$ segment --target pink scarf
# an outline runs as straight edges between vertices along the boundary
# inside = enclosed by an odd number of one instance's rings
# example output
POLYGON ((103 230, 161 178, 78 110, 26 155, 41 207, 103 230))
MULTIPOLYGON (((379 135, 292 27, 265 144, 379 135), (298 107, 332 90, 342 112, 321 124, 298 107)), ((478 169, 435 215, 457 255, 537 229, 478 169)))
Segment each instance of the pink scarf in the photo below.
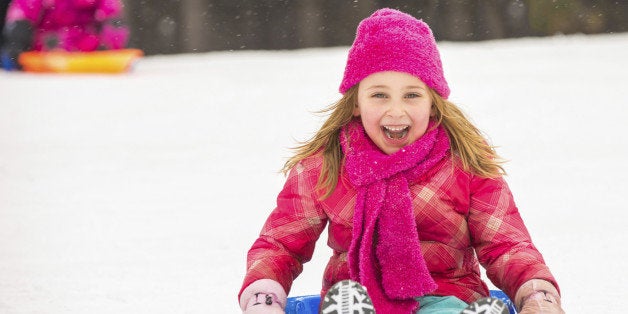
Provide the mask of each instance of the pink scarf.
POLYGON ((350 181, 358 190, 354 214, 353 236, 348 255, 348 260, 351 278, 365 286, 378 313, 412 313, 419 307, 416 298, 435 290, 437 286, 430 274, 422 254, 409 188, 409 184, 418 180, 447 155, 450 147, 446 132, 442 126, 434 127, 435 123, 430 121, 428 130, 421 138, 391 155, 386 155, 369 139, 360 121, 356 119, 343 127, 340 138, 345 157, 345 171, 350 181))

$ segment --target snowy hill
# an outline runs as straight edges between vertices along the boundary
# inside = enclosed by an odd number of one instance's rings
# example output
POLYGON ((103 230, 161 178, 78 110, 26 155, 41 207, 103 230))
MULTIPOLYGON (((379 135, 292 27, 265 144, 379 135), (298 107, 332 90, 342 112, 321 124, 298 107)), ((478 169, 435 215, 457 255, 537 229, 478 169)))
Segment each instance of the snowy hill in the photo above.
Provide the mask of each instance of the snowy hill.
MULTIPOLYGON (((42 75, 0 72, 0 313, 239 313, 236 297, 244 273, 246 251, 256 236, 285 179, 278 172, 296 141, 310 137, 323 120, 314 113, 335 101, 348 47, 271 52, 254 51, 146 57, 127 75, 42 75)), ((507 40, 476 43, 441 43, 441 52, 453 100, 464 109, 508 161, 507 178, 531 234, 560 283, 567 313, 610 313, 628 297, 626 258, 628 208, 624 198, 628 190, 628 93, 628 34, 507 40)), ((323 268, 330 254, 321 238, 314 259, 296 281, 291 295, 318 293, 323 268)))

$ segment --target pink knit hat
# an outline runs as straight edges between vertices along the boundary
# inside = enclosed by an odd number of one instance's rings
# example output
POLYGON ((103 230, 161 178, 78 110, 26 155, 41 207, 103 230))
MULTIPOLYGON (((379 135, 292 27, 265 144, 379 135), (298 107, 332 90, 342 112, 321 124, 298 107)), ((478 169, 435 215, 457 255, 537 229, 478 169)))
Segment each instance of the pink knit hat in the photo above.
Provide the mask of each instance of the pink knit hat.
POLYGON ((450 91, 444 76, 440 57, 432 31, 426 23, 398 10, 386 8, 379 10, 360 22, 354 42, 349 52, 347 63, 339 91, 343 94, 350 88, 371 74, 383 71, 395 71, 408 73, 419 78, 428 86, 434 90, 443 98, 448 98, 450 91))

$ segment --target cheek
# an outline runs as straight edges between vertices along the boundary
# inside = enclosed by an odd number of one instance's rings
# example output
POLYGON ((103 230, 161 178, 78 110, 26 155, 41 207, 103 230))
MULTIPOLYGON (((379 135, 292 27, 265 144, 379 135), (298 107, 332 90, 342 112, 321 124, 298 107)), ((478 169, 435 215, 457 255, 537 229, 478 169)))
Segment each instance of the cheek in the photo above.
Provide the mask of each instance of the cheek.
POLYGON ((361 115, 360 114, 360 119, 367 135, 372 138, 375 136, 379 129, 379 120, 374 119, 372 115, 365 114, 363 111, 361 115))
POLYGON ((423 118, 419 120, 421 121, 415 121, 415 126, 413 129, 412 133, 414 138, 418 138, 425 134, 427 130, 427 128, 429 124, 429 115, 427 115, 423 118))
POLYGON ((378 114, 376 110, 371 110, 362 108, 359 112, 359 115, 365 128, 372 125, 376 125, 379 126, 380 115, 378 114))
POLYGON ((416 135, 419 137, 426 133, 428 125, 428 124, 427 120, 424 124, 423 122, 419 127, 418 126, 415 130, 416 135))

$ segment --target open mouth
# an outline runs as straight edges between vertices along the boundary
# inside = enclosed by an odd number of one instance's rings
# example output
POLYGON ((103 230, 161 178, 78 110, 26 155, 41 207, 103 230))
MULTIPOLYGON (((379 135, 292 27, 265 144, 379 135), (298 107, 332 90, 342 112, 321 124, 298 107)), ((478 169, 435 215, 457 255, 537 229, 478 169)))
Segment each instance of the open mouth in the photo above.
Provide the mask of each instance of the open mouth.
POLYGON ((409 126, 383 126, 382 129, 385 135, 390 139, 401 139, 403 138, 408 134, 409 126))

